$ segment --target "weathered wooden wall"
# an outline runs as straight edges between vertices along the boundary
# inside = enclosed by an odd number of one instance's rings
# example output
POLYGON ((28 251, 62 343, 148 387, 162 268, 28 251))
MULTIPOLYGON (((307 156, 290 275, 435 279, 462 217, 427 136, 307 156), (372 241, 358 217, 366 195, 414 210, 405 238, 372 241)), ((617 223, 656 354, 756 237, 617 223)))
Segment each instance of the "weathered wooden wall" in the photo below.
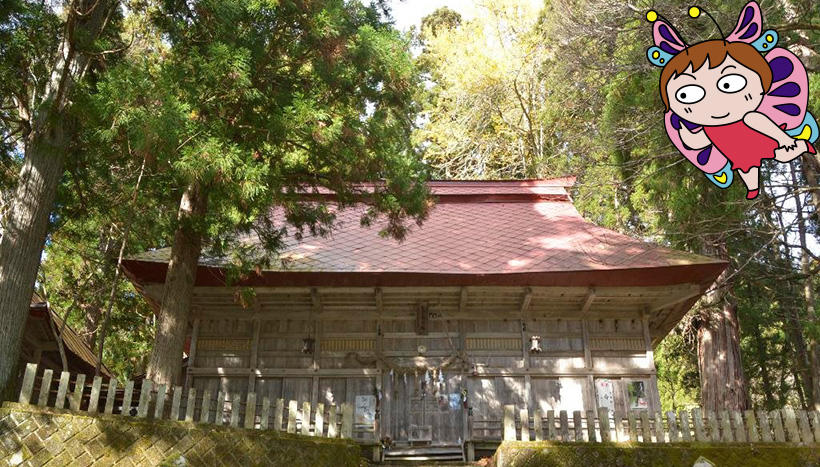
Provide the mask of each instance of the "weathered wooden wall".
POLYGON ((200 391, 235 393, 255 392, 272 400, 280 398, 328 404, 357 403, 357 396, 376 396, 378 415, 374 424, 357 424, 353 436, 364 440, 388 436, 395 440, 432 438, 435 443, 456 443, 476 433, 485 438, 501 438, 497 430, 475 430, 485 420, 501 421, 504 404, 557 411, 591 410, 602 404, 596 398, 596 379, 608 378, 614 397, 612 409, 624 413, 629 407, 628 383, 643 382, 647 410, 659 410, 646 301, 609 306, 598 296, 597 309, 591 306, 596 295, 583 293, 570 297, 522 297, 519 289, 512 288, 506 293, 460 295, 416 291, 403 298, 377 292, 367 300, 349 292, 276 295, 278 312, 271 305, 254 313, 219 313, 217 306, 195 312, 191 328, 191 356, 186 383, 200 391), (530 336, 541 336, 541 353, 530 352, 530 336), (313 339, 313 350, 303 353, 304 339, 313 339), (430 426, 432 432, 413 431, 413 426, 430 426), (468 408, 463 407, 462 392, 465 388, 468 408))

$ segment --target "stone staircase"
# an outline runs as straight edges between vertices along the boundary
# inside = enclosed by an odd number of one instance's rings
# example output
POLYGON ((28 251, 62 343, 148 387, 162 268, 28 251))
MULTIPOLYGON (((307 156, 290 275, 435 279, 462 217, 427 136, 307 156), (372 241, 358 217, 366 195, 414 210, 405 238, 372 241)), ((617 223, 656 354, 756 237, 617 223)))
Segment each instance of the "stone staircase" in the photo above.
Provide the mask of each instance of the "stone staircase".
POLYGON ((467 465, 462 446, 458 445, 452 446, 435 446, 413 447, 394 447, 387 450, 384 455, 383 465, 412 465, 416 466, 427 465, 447 465, 453 467, 461 465, 467 465))

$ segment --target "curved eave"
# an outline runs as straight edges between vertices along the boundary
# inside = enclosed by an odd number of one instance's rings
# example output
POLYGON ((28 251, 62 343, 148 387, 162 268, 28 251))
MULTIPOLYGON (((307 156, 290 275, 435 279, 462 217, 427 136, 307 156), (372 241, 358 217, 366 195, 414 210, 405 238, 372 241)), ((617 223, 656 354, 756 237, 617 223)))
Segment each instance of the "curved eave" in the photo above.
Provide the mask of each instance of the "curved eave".
MULTIPOLYGON (((293 271, 264 271, 260 274, 255 274, 234 285, 245 286, 288 287, 295 286, 326 287, 374 287, 475 286, 560 286, 621 287, 660 286, 687 283, 696 283, 705 287, 712 283, 728 264, 722 261, 704 263, 657 267, 618 269, 599 269, 593 270, 471 274, 457 273, 407 272, 315 272, 293 271)), ((168 263, 133 260, 126 260, 122 263, 126 274, 135 284, 160 283, 164 282, 168 263)), ((222 269, 216 267, 198 266, 195 286, 226 286, 225 275, 222 269)))

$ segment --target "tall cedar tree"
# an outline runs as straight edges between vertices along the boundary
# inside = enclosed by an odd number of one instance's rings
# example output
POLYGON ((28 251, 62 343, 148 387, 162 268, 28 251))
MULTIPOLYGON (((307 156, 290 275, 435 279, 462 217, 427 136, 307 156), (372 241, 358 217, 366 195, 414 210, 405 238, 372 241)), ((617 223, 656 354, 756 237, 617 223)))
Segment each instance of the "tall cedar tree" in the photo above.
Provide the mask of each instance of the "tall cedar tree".
POLYGON ((281 207, 289 225, 318 234, 326 234, 334 221, 333 208, 320 201, 307 201, 304 195, 324 186, 334 191, 340 207, 365 200, 370 207, 361 218, 366 225, 381 217, 387 221, 381 234, 402 238, 407 231, 406 219, 423 220, 429 208, 425 169, 409 142, 416 109, 412 101, 421 84, 408 52, 408 43, 383 19, 383 5, 366 6, 357 1, 332 0, 323 2, 238 0, 165 1, 156 14, 156 22, 169 47, 155 71, 154 88, 128 105, 159 106, 157 113, 169 116, 153 123, 163 127, 145 130, 163 137, 151 151, 159 166, 171 167, 177 189, 181 193, 172 248, 147 376, 158 383, 172 383, 178 380, 197 266, 203 251, 211 255, 234 258, 240 271, 262 268, 280 246, 286 228, 269 222, 271 206, 281 207), (231 240, 246 232, 260 237, 264 249, 250 252, 231 240), (370 194, 361 183, 378 180, 370 194))
POLYGON ((115 44, 120 24, 118 2, 109 0, 78 0, 55 2, 13 0, 0 5, 0 131, 3 165, 19 167, 16 177, 3 177, 3 205, 0 244, 0 390, 10 387, 19 356, 21 340, 57 188, 76 131, 82 124, 77 115, 72 115, 72 106, 78 94, 88 92, 81 85, 87 77, 99 71, 115 44))

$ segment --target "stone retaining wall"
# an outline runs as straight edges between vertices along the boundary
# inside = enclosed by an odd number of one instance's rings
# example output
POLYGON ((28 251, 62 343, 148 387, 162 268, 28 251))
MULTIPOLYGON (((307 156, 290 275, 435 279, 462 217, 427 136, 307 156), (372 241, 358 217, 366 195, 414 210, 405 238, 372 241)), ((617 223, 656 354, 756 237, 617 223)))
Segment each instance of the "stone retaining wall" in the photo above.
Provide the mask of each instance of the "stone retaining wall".
POLYGON ((253 430, 173 421, 137 419, 122 416, 78 414, 74 412, 6 402, 0 409, 0 465, 71 465, 81 467, 91 465, 135 465, 208 466, 222 465, 239 466, 253 465, 314 466, 359 466, 362 462, 360 447, 351 441, 296 435, 269 430, 253 430))
POLYGON ((690 443, 668 444, 620 443, 565 443, 504 441, 496 452, 492 463, 492 467, 605 467, 650 466, 681 467, 691 467, 695 465, 709 466, 701 458, 718 467, 815 467, 820 465, 820 451, 817 444, 797 445, 773 443, 690 443))

